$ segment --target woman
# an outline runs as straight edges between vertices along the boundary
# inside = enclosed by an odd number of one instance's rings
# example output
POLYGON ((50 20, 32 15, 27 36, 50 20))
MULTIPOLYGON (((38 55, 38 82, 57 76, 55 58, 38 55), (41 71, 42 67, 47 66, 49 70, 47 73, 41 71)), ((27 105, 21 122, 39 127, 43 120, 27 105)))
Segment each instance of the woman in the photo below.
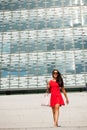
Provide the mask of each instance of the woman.
POLYGON ((52 110, 54 122, 54 126, 57 127, 58 127, 58 122, 59 114, 59 110, 60 106, 65 105, 63 98, 61 94, 61 90, 62 91, 66 99, 66 103, 68 104, 69 102, 66 91, 64 87, 64 85, 63 80, 59 71, 55 69, 54 69, 52 73, 52 75, 53 79, 48 82, 47 87, 47 93, 49 91, 51 93, 50 106, 51 108, 52 106, 52 110))

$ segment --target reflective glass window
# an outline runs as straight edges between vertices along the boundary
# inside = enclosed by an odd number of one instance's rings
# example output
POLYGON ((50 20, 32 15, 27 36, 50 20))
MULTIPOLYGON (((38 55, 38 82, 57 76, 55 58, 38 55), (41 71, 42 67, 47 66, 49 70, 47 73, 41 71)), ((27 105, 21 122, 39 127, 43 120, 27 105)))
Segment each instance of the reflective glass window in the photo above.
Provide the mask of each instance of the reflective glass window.
POLYGON ((38 75, 46 75, 46 71, 47 70, 46 66, 47 68, 46 64, 47 60, 46 62, 46 54, 44 53, 38 53, 38 59, 37 64, 38 64, 37 68, 38 72, 38 75))
POLYGON ((19 80, 17 76, 15 77, 14 78, 11 74, 10 81, 10 87, 11 89, 18 88, 19 88, 19 80))
POLYGON ((35 76, 31 77, 29 77, 29 88, 36 88, 37 84, 37 77, 35 76))
POLYGON ((45 4, 46 2, 46 8, 48 8, 54 6, 54 1, 52 0, 48 1, 50 0, 46 0, 45 4))
POLYGON ((85 72, 87 72, 87 49, 86 52, 85 50, 83 54, 84 58, 82 59, 84 59, 85 67, 85 72))
POLYGON ((64 10, 63 19, 64 17, 64 22, 63 23, 64 27, 72 27, 73 26, 72 13, 72 9, 70 8, 66 8, 65 6, 64 10))
POLYGON ((79 86, 77 87, 81 86, 85 86, 85 82, 84 75, 78 74, 76 74, 76 86, 79 86))
POLYGON ((55 52, 47 52, 47 73, 50 74, 51 74, 52 70, 56 67, 55 58, 55 52))
POLYGON ((64 32, 64 42, 65 50, 72 50, 74 48, 73 37, 73 30, 71 29, 65 29, 64 32))
POLYGON ((66 6, 71 6, 72 4, 72 0, 63 0, 63 5, 66 6))
POLYGON ((10 69, 10 55, 8 54, 4 55, 2 55, 2 60, 1 64, 2 64, 1 68, 2 72, 1 70, 1 76, 2 78, 7 77, 9 77, 10 69))
POLYGON ((81 26, 82 22, 81 24, 81 16, 80 7, 72 7, 72 12, 73 24, 74 27, 78 27, 81 26))
POLYGON ((46 35, 46 31, 44 30, 40 30, 42 31, 38 31, 38 35, 37 39, 38 43, 37 42, 38 52, 42 52, 43 50, 43 52, 47 50, 46 35))
POLYGON ((5 89, 9 89, 9 77, 5 78, 2 77, 1 80, 1 85, 0 89, 4 90, 5 89))
POLYGON ((20 77, 19 82, 19 88, 24 88, 22 89, 27 88, 28 88, 28 84, 27 79, 26 77, 20 77))
POLYGON ((35 0, 29 0, 29 8, 31 9, 35 9, 37 6, 37 1, 35 0))
POLYGON ((21 15, 20 11, 12 11, 12 18, 11 20, 12 24, 11 22, 12 26, 12 30, 20 30, 21 29, 20 26, 20 19, 21 15))
POLYGON ((84 56, 82 52, 83 51, 76 51, 75 54, 75 63, 76 73, 80 74, 80 73, 84 72, 84 64, 83 59, 84 57, 82 56, 84 56))
POLYGON ((44 29, 46 26, 46 13, 45 9, 38 9, 37 14, 38 25, 37 26, 39 30, 44 29))
POLYGON ((82 5, 87 5, 87 0, 81 0, 82 5))
POLYGON ((37 3, 37 7, 40 8, 45 8, 45 0, 38 0, 37 3))
POLYGON ((70 0, 72 1, 72 5, 80 5, 80 0, 70 0))
POLYGON ((82 14, 82 24, 83 26, 87 26, 87 7, 83 7, 81 8, 82 14))
POLYGON ((65 64, 63 63, 65 63, 64 52, 62 51, 63 52, 59 51, 59 53, 57 50, 56 55, 56 60, 55 58, 56 67, 62 74, 66 73, 64 71, 65 69, 64 68, 65 64))
POLYGON ((73 30, 73 34, 74 44, 75 48, 80 49, 84 48, 83 47, 83 42, 82 33, 82 29, 80 28, 76 29, 73 30))
POLYGON ((65 86, 69 87, 70 85, 73 89, 75 85, 75 75, 67 75, 64 77, 65 81, 65 86))
POLYGON ((55 39, 55 35, 53 30, 47 30, 46 33, 46 41, 47 47, 47 51, 50 51, 55 49, 55 41, 54 43, 55 39))
POLYGON ((63 9, 61 8, 55 8, 54 11, 54 17, 53 15, 54 19, 54 28, 62 28, 63 26, 63 9))
POLYGON ((56 50, 64 50, 64 33, 62 29, 60 30, 56 30, 55 33, 55 45, 56 43, 55 47, 56 45, 56 50))
POLYGON ((84 49, 87 49, 87 28, 83 28, 83 36, 82 34, 83 38, 83 41, 84 49))
POLYGON ((66 73, 70 74, 74 74, 75 72, 75 65, 74 52, 70 51, 69 52, 65 52, 65 67, 66 73))

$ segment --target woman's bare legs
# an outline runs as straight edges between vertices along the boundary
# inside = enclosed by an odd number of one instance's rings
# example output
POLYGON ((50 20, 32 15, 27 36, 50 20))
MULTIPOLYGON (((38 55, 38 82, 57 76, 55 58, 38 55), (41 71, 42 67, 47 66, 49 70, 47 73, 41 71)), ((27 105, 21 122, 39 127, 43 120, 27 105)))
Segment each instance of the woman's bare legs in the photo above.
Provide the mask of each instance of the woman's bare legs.
POLYGON ((53 116, 54 122, 54 126, 57 127, 58 127, 58 124, 59 112, 60 105, 58 104, 57 104, 53 107, 52 108, 53 116))
POLYGON ((54 123, 55 121, 55 111, 53 106, 52 108, 53 117, 54 123))

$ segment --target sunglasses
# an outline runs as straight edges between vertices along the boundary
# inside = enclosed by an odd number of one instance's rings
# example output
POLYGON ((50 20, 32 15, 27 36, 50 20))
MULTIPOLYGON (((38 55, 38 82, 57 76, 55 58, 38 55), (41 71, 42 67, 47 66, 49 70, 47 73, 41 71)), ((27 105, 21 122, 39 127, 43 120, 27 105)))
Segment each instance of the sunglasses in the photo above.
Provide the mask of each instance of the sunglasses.
POLYGON ((53 72, 53 74, 58 74, 58 72, 53 72))

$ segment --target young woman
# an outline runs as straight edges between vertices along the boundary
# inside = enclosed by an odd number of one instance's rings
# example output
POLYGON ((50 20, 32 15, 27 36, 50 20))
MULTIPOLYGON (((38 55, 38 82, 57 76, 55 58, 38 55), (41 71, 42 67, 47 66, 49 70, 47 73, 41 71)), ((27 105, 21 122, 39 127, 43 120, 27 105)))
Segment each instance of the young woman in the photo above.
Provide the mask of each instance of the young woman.
POLYGON ((47 87, 47 92, 48 90, 51 94, 50 105, 51 108, 52 106, 52 110, 54 122, 54 126, 57 127, 58 127, 59 112, 59 110, 60 106, 65 105, 61 92, 62 91, 66 99, 66 103, 68 104, 69 102, 66 91, 64 87, 64 85, 63 80, 59 71, 55 69, 54 69, 52 73, 52 75, 53 79, 48 82, 47 87))

